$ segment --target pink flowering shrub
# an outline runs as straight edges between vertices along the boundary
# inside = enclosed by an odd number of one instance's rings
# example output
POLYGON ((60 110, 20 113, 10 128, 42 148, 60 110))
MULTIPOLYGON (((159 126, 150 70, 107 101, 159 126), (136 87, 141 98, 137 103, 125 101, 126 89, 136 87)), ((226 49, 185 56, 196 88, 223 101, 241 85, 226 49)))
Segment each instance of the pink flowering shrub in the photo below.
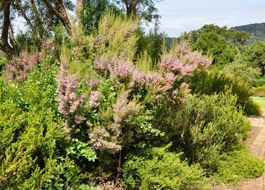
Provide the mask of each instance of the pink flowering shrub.
POLYGON ((43 45, 41 52, 36 52, 36 53, 32 55, 28 55, 25 51, 22 51, 19 56, 20 57, 14 58, 6 65, 7 77, 8 80, 12 80, 16 81, 21 82, 27 77, 27 75, 31 73, 34 67, 35 66, 41 63, 41 62, 45 56, 45 54, 48 54, 53 47, 54 46, 53 41, 49 40, 48 39, 43 45))
POLYGON ((6 67, 7 75, 7 79, 9 80, 13 80, 18 81, 20 82, 24 80, 28 74, 32 71, 34 66, 40 63, 42 56, 40 53, 37 53, 31 56, 28 56, 25 52, 21 52, 20 57, 16 58, 13 59, 6 67))
POLYGON ((187 44, 180 44, 169 54, 163 55, 159 69, 157 72, 144 72, 138 69, 138 67, 128 60, 119 59, 119 57, 114 57, 111 59, 101 56, 95 59, 94 64, 95 73, 91 76, 88 75, 84 77, 85 87, 89 91, 77 97, 78 79, 75 75, 69 75, 65 60, 62 64, 59 74, 57 78, 58 91, 59 112, 63 114, 67 121, 67 126, 73 132, 78 132, 81 127, 87 125, 88 137, 95 151, 107 151, 114 153, 130 147, 135 143, 139 143, 140 139, 148 138, 152 138, 157 135, 161 135, 171 129, 175 114, 180 108, 189 92, 189 87, 187 81, 197 69, 205 69, 210 65, 211 61, 203 57, 197 52, 191 52, 187 44), (88 123, 84 123, 85 119, 88 123))
POLYGON ((163 55, 158 69, 151 71, 143 71, 134 62, 136 36, 130 37, 132 35, 136 25, 129 30, 128 28, 121 28, 121 24, 115 25, 118 29, 106 28, 112 26, 103 19, 99 26, 100 30, 94 39, 95 53, 94 57, 86 61, 81 58, 77 61, 75 55, 69 63, 69 69, 64 61, 57 78, 58 91, 59 112, 64 115, 67 122, 67 126, 70 130, 71 138, 79 138, 91 144, 91 148, 95 151, 98 157, 100 167, 98 172, 103 173, 113 172, 118 168, 123 161, 123 157, 129 152, 133 152, 141 147, 165 144, 170 140, 166 137, 164 140, 164 135, 175 131, 176 113, 182 109, 184 101, 189 92, 188 80, 197 69, 205 69, 211 64, 210 60, 204 57, 199 53, 190 51, 188 44, 181 44, 177 46, 169 53, 163 55), (87 72, 79 71, 83 68, 88 68, 87 72), (74 72, 76 75, 70 75, 68 69, 74 72), (119 159, 119 162, 112 157, 119 159), (112 158, 107 159, 108 156, 112 158))
POLYGON ((76 92, 77 92, 78 85, 78 81, 77 77, 73 75, 69 75, 67 68, 66 61, 63 61, 58 75, 56 80, 58 88, 57 87, 57 92, 60 96, 56 99, 59 103, 59 112, 65 116, 66 118, 66 126, 69 128, 75 128, 76 124, 80 124, 81 123, 86 119, 83 115, 79 113, 79 108, 83 101, 83 97, 82 95, 78 97, 77 96, 76 92))
POLYGON ((101 85, 93 85, 93 81, 89 81, 90 87, 94 89, 90 94, 89 102, 90 108, 96 110, 100 115, 97 121, 100 125, 91 130, 89 134, 95 149, 105 149, 116 152, 127 146, 130 147, 129 143, 136 142, 138 137, 142 138, 146 135, 144 132, 162 134, 162 132, 167 130, 164 126, 170 126, 169 121, 172 122, 175 112, 177 112, 190 90, 187 81, 193 74, 196 69, 206 69, 212 62, 197 52, 191 52, 187 44, 181 44, 176 47, 174 51, 169 54, 163 56, 161 62, 159 71, 147 73, 141 71, 131 62, 114 57, 110 60, 102 56, 94 61, 94 67, 99 74, 106 77, 106 81, 102 81, 101 85), (114 79, 111 83, 107 81, 114 79), (103 92, 108 88, 107 93, 103 92), (118 89, 126 89, 121 91, 118 89))
POLYGON ((203 56, 198 52, 191 52, 187 43, 183 43, 179 45, 178 45, 173 52, 174 54, 163 55, 162 60, 160 66, 161 71, 167 73, 167 72, 171 72, 176 74, 178 73, 182 75, 184 75, 191 76, 196 69, 205 69, 211 65, 211 60, 203 56))

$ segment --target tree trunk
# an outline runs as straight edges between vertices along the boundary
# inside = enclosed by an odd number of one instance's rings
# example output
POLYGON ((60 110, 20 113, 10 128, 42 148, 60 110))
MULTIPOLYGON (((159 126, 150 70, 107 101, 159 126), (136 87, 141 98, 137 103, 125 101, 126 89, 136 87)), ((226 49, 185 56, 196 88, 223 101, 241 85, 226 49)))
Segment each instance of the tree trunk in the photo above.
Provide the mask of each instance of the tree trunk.
POLYGON ((40 51, 41 45, 43 44, 43 40, 45 29, 44 31, 42 20, 41 22, 41 17, 38 10, 36 5, 35 4, 34 0, 30 0, 31 2, 31 6, 32 4, 33 11, 36 17, 38 28, 38 48, 40 51))
POLYGON ((10 42, 12 45, 16 53, 17 53, 17 44, 15 38, 13 29, 11 24, 10 22, 9 30, 10 42))
POLYGON ((129 3, 128 0, 124 0, 125 6, 126 4, 127 15, 133 18, 136 18, 136 8, 138 1, 139 0, 131 0, 129 3))
POLYGON ((4 19, 2 29, 2 33, 0 43, 0 49, 4 52, 10 57, 12 57, 15 53, 15 51, 13 47, 12 48, 8 42, 8 33, 10 25, 10 11, 11 1, 5 1, 4 6, 4 19))
POLYGON ((55 7, 53 7, 49 0, 43 0, 43 1, 46 5, 57 17, 57 18, 61 20, 63 24, 66 29, 68 34, 71 35, 72 33, 72 26, 71 19, 62 0, 54 0, 55 2, 55 7))

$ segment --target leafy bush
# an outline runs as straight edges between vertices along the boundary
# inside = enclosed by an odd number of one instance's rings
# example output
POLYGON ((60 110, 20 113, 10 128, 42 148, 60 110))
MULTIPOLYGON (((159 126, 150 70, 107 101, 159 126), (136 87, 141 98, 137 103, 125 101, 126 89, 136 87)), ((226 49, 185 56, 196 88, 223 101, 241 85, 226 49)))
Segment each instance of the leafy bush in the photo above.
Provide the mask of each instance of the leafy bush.
POLYGON ((200 168, 198 164, 189 166, 187 162, 180 159, 181 154, 176 154, 168 151, 168 146, 163 148, 158 148, 146 149, 143 156, 132 156, 127 160, 123 166, 123 173, 124 181, 128 187, 128 188, 137 189, 139 188, 144 190, 155 189, 159 190, 162 189, 183 190, 198 189, 202 189, 206 182, 204 175, 204 173, 200 168))
POLYGON ((233 63, 225 66, 222 71, 225 73, 229 73, 242 78, 243 80, 247 82, 252 86, 256 85, 258 82, 257 75, 258 77, 261 73, 260 69, 259 68, 255 68, 250 66, 246 64, 237 63, 233 63))
POLYGON ((264 170, 264 163, 256 157, 252 155, 251 155, 250 151, 244 148, 241 148, 243 149, 237 150, 224 154, 220 157, 220 161, 218 167, 217 173, 215 175, 216 180, 220 180, 225 183, 236 184, 243 178, 256 178, 262 175, 264 170))
POLYGON ((194 95, 187 98, 185 106, 183 110, 179 115, 179 120, 175 123, 178 123, 176 127, 179 130, 172 136, 173 146, 184 152, 186 157, 189 159, 190 163, 200 163, 202 167, 210 173, 216 172, 219 156, 225 152, 232 151, 236 147, 241 144, 242 140, 246 139, 250 126, 250 125, 246 118, 242 115, 242 111, 236 108, 236 97, 229 92, 224 93, 226 94, 217 94, 209 96, 207 95, 194 95))
POLYGON ((231 88, 232 95, 233 94, 237 96, 237 105, 247 109, 248 104, 247 104, 250 100, 252 93, 248 84, 239 77, 221 72, 215 71, 209 71, 207 72, 196 72, 189 82, 191 93, 196 94, 196 93, 203 94, 212 95, 216 93, 221 93, 227 91, 227 89, 231 88))
POLYGON ((244 110, 247 115, 252 115, 261 116, 262 114, 261 106, 256 102, 251 99, 252 100, 250 100, 246 103, 245 110, 244 110))

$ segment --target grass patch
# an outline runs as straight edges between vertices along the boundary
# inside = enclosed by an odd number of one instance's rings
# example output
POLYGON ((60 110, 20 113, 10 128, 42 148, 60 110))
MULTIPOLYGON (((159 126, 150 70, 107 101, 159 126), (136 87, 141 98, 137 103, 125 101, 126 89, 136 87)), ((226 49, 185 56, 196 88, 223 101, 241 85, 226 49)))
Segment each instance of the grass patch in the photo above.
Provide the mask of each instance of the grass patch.
POLYGON ((265 97, 252 97, 252 98, 255 102, 259 103, 262 108, 265 108, 265 97))

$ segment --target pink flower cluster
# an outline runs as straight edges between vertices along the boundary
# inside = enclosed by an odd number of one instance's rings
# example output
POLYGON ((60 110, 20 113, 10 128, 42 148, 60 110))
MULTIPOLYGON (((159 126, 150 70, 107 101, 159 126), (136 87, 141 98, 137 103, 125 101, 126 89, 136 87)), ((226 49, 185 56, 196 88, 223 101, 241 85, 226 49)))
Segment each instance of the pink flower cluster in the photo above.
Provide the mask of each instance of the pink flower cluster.
POLYGON ((202 56, 199 52, 191 52, 187 43, 182 43, 176 47, 174 55, 168 54, 163 56, 160 66, 160 72, 151 74, 147 74, 138 70, 137 67, 128 61, 122 61, 114 58, 110 61, 102 57, 94 62, 94 67, 98 70, 103 72, 108 71, 110 77, 118 77, 119 80, 123 81, 127 80, 130 81, 129 87, 132 88, 136 86, 146 86, 150 89, 152 89, 156 92, 165 92, 173 87, 174 83, 179 80, 185 76, 189 77, 193 74, 196 69, 205 69, 211 64, 211 60, 202 56))
POLYGON ((170 55, 167 55, 163 57, 161 62, 160 67, 161 68, 163 72, 167 73, 168 72, 179 73, 183 75, 191 76, 193 73, 198 67, 197 65, 193 64, 187 64, 187 63, 182 61, 182 60, 175 59, 174 56, 170 55))
POLYGON ((117 76, 119 79, 124 80, 125 80, 132 77, 133 76, 136 69, 136 68, 133 64, 128 61, 113 60, 112 63, 113 61, 112 67, 111 64, 109 68, 108 68, 111 77, 113 76, 117 76))
MULTIPOLYGON (((158 102, 160 97, 168 99, 172 104, 176 104, 182 102, 189 92, 189 86, 185 83, 186 79, 192 75, 196 69, 202 69, 206 68, 211 64, 210 60, 204 57, 199 53, 190 51, 188 45, 184 43, 176 47, 174 55, 172 54, 164 55, 161 62, 159 72, 148 73, 142 72, 132 63, 128 61, 123 61, 116 58, 109 60, 102 57, 98 59, 94 62, 94 68, 99 71, 109 75, 107 77, 115 77, 118 79, 117 86, 121 83, 128 85, 126 91, 118 95, 117 102, 112 105, 113 111, 113 121, 110 128, 100 127, 99 126, 92 130, 90 134, 91 139, 94 144, 95 149, 105 148, 109 150, 116 151, 121 150, 121 144, 123 141, 122 136, 125 129, 124 126, 128 126, 132 124, 132 116, 136 115, 141 108, 141 106, 139 102, 132 100, 128 101, 127 97, 130 97, 131 93, 137 91, 139 86, 147 91, 150 94, 151 98, 155 98, 158 102)), ((89 102, 91 108, 95 108, 99 106, 101 97, 100 93, 96 91, 91 91, 89 102)), ((92 88, 96 88, 98 85, 92 85, 94 82, 87 80, 89 84, 92 88)))
MULTIPOLYGON (((129 101, 131 102, 127 103, 127 99, 125 95, 124 97, 125 94, 124 94, 118 98, 117 103, 113 105, 113 115, 114 122, 111 126, 111 129, 115 132, 117 136, 119 136, 121 135, 121 131, 119 130, 121 127, 123 123, 129 123, 129 119, 128 118, 133 115, 140 109, 140 105, 137 104, 133 101, 129 101)), ((127 93, 126 91, 125 93, 127 93)))
POLYGON ((92 91, 90 95, 89 104, 90 104, 90 108, 96 108, 100 105, 101 95, 100 93, 96 91, 92 91))
POLYGON ((119 139, 122 135, 122 129, 124 125, 129 124, 130 124, 130 116, 132 116, 141 108, 139 104, 137 104, 133 101, 128 103, 127 98, 126 98, 128 94, 130 91, 126 91, 121 95, 119 96, 117 101, 118 102, 113 105, 113 118, 114 122, 111 125, 111 132, 112 136, 104 127, 98 127, 93 130, 90 134, 90 137, 93 143, 93 147, 96 149, 105 148, 113 151, 117 151, 121 149, 120 143, 120 139, 119 139))
MULTIPOLYGON (((138 70, 137 67, 128 61, 121 61, 117 59, 113 59, 109 62, 105 59, 102 56, 99 60, 95 61, 94 66, 97 69, 103 72, 108 71, 110 77, 117 77, 121 81, 129 81, 129 88, 133 88, 137 86, 145 87, 150 90, 151 90, 154 95, 158 97, 165 93, 169 90, 173 88, 173 86, 177 80, 181 78, 177 72, 171 72, 175 69, 172 67, 178 68, 174 71, 180 70, 183 75, 188 75, 194 72, 197 67, 196 65, 192 64, 186 66, 177 59, 172 59, 166 64, 173 68, 168 69, 164 69, 164 73, 151 73, 147 74, 138 70), (177 64, 178 61, 181 64, 177 64)), ((176 92, 175 90, 174 96, 176 96, 176 92)), ((163 66, 163 61, 162 64, 163 66)))
POLYGON ((92 88, 96 88, 101 84, 102 80, 100 79, 93 78, 85 77, 86 84, 90 87, 92 88))
POLYGON ((115 76, 119 78, 121 80, 125 80, 133 77, 134 73, 135 73, 136 69, 135 65, 134 65, 128 61, 122 61, 116 58, 114 58, 110 61, 109 61, 103 57, 101 57, 101 58, 95 61, 94 64, 95 69, 102 71, 102 72, 107 71, 109 72, 110 76, 111 77, 115 76))
POLYGON ((9 64, 7 64, 6 68, 8 75, 7 73, 7 78, 8 80, 12 80, 19 81, 19 82, 23 81, 30 72, 32 71, 33 67, 39 63, 40 63, 42 57, 40 53, 37 53, 31 56, 27 56, 25 52, 21 52, 20 57, 12 60, 9 64))
POLYGON ((77 97, 76 94, 78 86, 78 82, 77 77, 68 74, 67 65, 66 67, 66 62, 63 62, 60 69, 59 74, 56 80, 57 82, 57 92, 60 96, 56 99, 59 103, 59 112, 63 114, 67 119, 68 124, 68 128, 74 126, 74 124, 79 124, 83 122, 86 118, 80 114, 78 114, 78 109, 81 104, 83 101, 83 96, 77 97))
POLYGON ((98 149, 103 148, 115 151, 117 151, 121 150, 121 146, 113 142, 114 141, 110 136, 109 132, 103 127, 96 127, 90 134, 90 138, 93 143, 93 147, 94 149, 98 149))
POLYGON ((170 54, 166 55, 163 56, 160 66, 162 72, 172 72, 176 74, 179 73, 183 75, 190 76, 191 76, 196 69, 204 69, 210 66, 212 62, 211 61, 211 60, 203 56, 198 52, 191 52, 187 43, 182 43, 176 47, 176 51, 174 55, 170 54))

